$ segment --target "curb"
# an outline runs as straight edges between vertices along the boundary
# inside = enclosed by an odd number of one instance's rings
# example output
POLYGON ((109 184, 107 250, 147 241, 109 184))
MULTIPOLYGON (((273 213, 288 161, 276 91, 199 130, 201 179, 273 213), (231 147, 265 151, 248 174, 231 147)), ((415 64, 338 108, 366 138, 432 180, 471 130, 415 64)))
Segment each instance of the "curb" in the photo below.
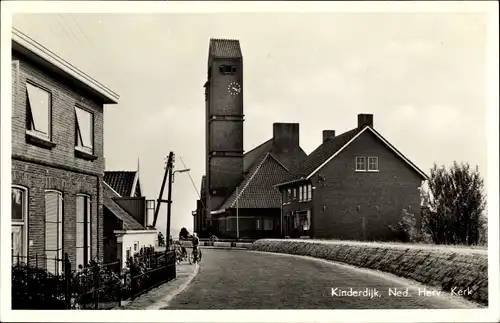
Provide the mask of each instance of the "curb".
POLYGON ((173 291, 169 293, 163 298, 157 301, 152 305, 146 308, 146 310, 154 310, 163 309, 169 306, 169 302, 182 292, 188 288, 194 278, 195 278, 199 271, 199 267, 200 267, 198 263, 196 263, 196 266, 194 271, 193 272, 185 282, 179 286, 173 291))
POLYGON ((248 250, 248 248, 240 247, 224 247, 206 246, 202 246, 199 248, 204 249, 212 249, 229 250, 248 250))

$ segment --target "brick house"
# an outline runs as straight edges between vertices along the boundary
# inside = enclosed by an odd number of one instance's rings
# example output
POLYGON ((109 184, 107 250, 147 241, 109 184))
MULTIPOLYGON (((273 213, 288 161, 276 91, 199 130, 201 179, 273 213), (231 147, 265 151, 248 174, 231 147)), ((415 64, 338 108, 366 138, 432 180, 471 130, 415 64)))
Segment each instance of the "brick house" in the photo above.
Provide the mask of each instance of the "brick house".
POLYGON ((12 40, 12 234, 12 256, 29 257, 30 261, 46 268, 52 272, 62 272, 62 262, 51 260, 43 261, 42 258, 59 259, 67 252, 72 263, 78 266, 96 257, 103 258, 103 182, 104 168, 103 145, 103 105, 117 103, 119 96, 19 31, 13 29, 12 40))
MULTIPOLYGON (((158 231, 152 225, 155 208, 155 200, 146 200, 142 193, 139 177, 139 170, 135 171, 106 171, 104 175, 104 223, 103 227, 104 249, 104 260, 110 262, 119 259, 126 260, 138 252, 144 247, 157 247, 158 231)), ((123 261, 124 267, 127 262, 123 261)))
POLYGON ((192 213, 194 217, 194 231, 199 232, 201 237, 213 234, 229 237, 236 237, 238 228, 240 238, 272 237, 279 234, 281 202, 279 192, 273 187, 293 168, 305 159, 306 155, 299 145, 299 125, 294 123, 273 123, 273 137, 245 154, 243 147, 243 127, 244 123, 243 104, 243 60, 239 40, 211 39, 209 46, 207 81, 205 85, 206 115, 206 167, 201 186, 201 198, 197 202, 197 209, 192 213))
POLYGON ((392 240, 394 236, 389 226, 394 226, 399 221, 402 209, 406 208, 418 216, 420 215, 420 197, 418 189, 428 177, 384 138, 373 126, 373 114, 359 114, 357 127, 337 136, 333 130, 323 130, 323 143, 307 157, 304 163, 289 173, 288 177, 276 186, 280 191, 283 199, 281 220, 283 225, 283 235, 292 237, 309 236, 315 238, 329 238, 359 240, 392 240))

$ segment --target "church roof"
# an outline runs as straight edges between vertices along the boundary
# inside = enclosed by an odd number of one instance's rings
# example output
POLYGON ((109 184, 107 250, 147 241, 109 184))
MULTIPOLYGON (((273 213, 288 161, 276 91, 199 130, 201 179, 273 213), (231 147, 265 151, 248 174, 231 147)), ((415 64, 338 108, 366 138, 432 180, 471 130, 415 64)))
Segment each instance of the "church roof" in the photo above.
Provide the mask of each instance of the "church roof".
POLYGON ((223 58, 242 58, 242 52, 240 46, 239 40, 225 39, 210 39, 209 53, 212 57, 223 58))

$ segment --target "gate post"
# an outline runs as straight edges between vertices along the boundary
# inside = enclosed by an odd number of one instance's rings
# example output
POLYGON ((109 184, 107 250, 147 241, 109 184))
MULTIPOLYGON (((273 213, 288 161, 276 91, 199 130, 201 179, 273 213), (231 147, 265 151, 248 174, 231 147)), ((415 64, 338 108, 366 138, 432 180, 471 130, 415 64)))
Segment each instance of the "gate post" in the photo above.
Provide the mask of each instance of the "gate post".
POLYGON ((68 253, 65 253, 63 261, 64 266, 64 270, 65 290, 65 297, 66 309, 71 309, 71 263, 69 259, 68 253))

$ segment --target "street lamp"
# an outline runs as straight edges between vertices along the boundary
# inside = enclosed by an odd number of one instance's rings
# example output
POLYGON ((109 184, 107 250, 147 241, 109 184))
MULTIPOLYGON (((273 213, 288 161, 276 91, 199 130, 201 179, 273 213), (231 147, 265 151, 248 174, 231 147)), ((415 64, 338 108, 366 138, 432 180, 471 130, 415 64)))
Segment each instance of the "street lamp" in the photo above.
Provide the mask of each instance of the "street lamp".
POLYGON ((175 170, 172 174, 172 184, 174 181, 174 176, 176 172, 182 173, 184 172, 188 172, 191 170, 188 168, 186 169, 175 170))

